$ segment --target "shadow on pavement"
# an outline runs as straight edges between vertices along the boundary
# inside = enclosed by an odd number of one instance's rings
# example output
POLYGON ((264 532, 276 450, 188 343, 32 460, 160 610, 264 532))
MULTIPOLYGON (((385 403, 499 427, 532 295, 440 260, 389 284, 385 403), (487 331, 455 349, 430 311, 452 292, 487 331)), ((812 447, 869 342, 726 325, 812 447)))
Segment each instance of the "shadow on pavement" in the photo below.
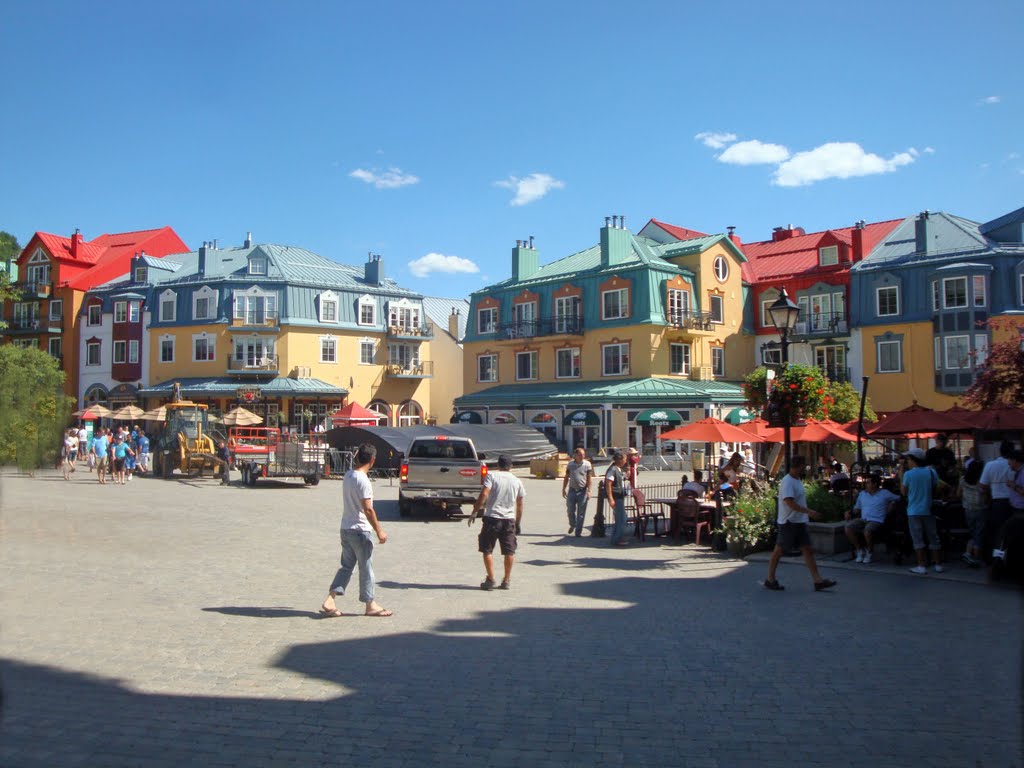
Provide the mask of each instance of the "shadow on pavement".
POLYGON ((318 619, 323 618, 318 612, 275 607, 271 608, 255 606, 222 606, 220 607, 208 607, 201 609, 206 612, 214 612, 226 615, 262 618, 294 618, 301 617, 318 619))

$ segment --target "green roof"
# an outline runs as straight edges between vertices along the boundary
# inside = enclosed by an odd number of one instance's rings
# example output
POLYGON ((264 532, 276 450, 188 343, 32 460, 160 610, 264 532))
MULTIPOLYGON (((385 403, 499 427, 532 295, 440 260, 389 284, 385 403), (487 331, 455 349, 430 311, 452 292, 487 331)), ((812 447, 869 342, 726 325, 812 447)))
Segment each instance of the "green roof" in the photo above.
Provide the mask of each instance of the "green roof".
POLYGON ((266 382, 228 377, 196 378, 183 378, 173 379, 139 390, 139 395, 145 397, 170 396, 174 383, 180 383, 183 396, 211 396, 228 394, 233 395, 239 386, 258 386, 263 394, 275 397, 311 397, 319 395, 341 396, 349 393, 347 389, 317 379, 309 378, 296 379, 278 376, 266 382))
POLYGON ((686 379, 662 378, 651 377, 642 379, 620 380, 612 382, 598 381, 582 381, 500 385, 456 398, 453 405, 463 408, 488 405, 511 406, 524 405, 528 407, 562 405, 575 408, 585 404, 673 404, 714 402, 724 404, 743 404, 745 397, 738 383, 718 381, 694 381, 686 379))

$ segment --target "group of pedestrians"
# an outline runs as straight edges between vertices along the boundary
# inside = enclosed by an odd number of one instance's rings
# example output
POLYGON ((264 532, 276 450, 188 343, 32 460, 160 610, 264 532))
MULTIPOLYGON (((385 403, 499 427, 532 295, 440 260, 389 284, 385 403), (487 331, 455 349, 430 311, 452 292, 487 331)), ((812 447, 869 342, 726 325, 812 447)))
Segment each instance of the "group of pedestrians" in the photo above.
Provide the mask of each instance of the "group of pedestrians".
POLYGON ((65 479, 70 479, 70 474, 76 470, 76 462, 87 461, 90 473, 95 470, 99 484, 107 485, 108 479, 113 484, 125 484, 130 481, 135 473, 149 472, 150 441, 142 427, 136 426, 130 430, 122 426, 115 429, 98 427, 90 440, 85 426, 77 429, 68 429, 62 448, 62 461, 65 479))

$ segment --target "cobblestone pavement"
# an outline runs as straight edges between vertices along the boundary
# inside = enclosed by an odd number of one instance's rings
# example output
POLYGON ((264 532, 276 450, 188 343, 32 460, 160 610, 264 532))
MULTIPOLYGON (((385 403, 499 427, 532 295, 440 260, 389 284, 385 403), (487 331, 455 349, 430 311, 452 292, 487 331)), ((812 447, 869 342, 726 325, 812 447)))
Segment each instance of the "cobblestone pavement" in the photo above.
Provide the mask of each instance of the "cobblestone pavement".
MULTIPOLYGON (((221 487, 212 481, 138 479, 125 486, 101 486, 83 470, 69 483, 50 473, 0 476, 0 651, 5 699, 0 735, 0 766, 252 766, 348 764, 362 766, 787 766, 1021 766, 1021 595, 967 580, 823 565, 839 586, 831 593, 815 593, 803 565, 788 561, 779 572, 788 590, 773 594, 760 587, 765 564, 741 562, 706 550, 654 541, 614 550, 603 540, 569 537, 557 481, 526 480, 529 496, 512 591, 482 592, 476 527, 435 517, 398 518, 395 485, 376 480, 379 511, 392 540, 375 552, 380 602, 396 612, 393 618, 319 618, 316 612, 338 563, 339 483, 221 487)), ((338 606, 353 614, 362 607, 349 595, 338 606)))

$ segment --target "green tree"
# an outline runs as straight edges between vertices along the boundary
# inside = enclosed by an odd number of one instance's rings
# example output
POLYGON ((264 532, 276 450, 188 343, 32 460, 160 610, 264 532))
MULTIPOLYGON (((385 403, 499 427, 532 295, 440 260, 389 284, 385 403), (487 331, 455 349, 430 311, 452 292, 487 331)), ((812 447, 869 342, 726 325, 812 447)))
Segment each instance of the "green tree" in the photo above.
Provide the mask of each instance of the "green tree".
POLYGON ((21 348, 11 344, 0 345, 0 464, 16 464, 20 469, 31 470, 56 459, 62 432, 68 422, 72 400, 63 394, 65 376, 56 359, 37 348, 21 348))
POLYGON ((8 260, 14 260, 20 255, 22 248, 19 244, 17 238, 13 235, 5 231, 0 230, 0 262, 5 262, 8 260))
MULTIPOLYGON (((14 261, 20 253, 22 249, 17 240, 14 236, 4 231, 0 231, 0 264, 6 265, 7 261, 14 261)), ((20 298, 20 294, 12 284, 10 275, 4 267, 0 271, 0 308, 5 301, 13 301, 20 298)), ((0 329, 6 328, 7 324, 0 314, 0 329)))
MULTIPOLYGON (((826 407, 826 413, 827 417, 837 422, 844 423, 852 421, 859 417, 860 407, 860 393, 849 382, 830 382, 827 392, 826 407)), ((868 398, 865 403, 864 420, 872 422, 877 421, 877 417, 868 398)))
MULTIPOLYGON (((816 366, 789 364, 785 370, 776 374, 773 389, 773 398, 784 397, 802 416, 820 419, 829 418, 841 422, 851 421, 859 415, 860 394, 848 383, 831 382, 816 366)), ((759 367, 746 377, 742 386, 750 409, 760 413, 765 411, 768 405, 767 384, 767 368, 759 367)), ((865 419, 873 421, 878 418, 867 402, 865 410, 865 419)))

